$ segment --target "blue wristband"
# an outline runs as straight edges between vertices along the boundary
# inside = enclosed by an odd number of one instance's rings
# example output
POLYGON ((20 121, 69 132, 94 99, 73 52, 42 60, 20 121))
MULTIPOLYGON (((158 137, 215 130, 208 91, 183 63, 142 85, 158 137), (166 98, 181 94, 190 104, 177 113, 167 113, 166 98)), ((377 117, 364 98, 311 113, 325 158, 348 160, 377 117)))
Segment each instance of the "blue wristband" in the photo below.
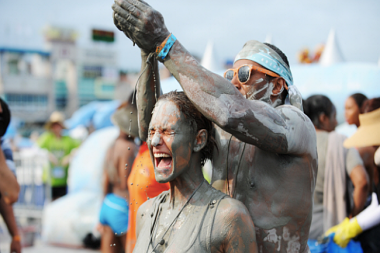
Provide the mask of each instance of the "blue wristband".
POLYGON ((167 55, 175 42, 177 40, 175 36, 172 33, 167 39, 166 43, 165 44, 162 49, 158 52, 157 56, 160 60, 164 60, 167 55))

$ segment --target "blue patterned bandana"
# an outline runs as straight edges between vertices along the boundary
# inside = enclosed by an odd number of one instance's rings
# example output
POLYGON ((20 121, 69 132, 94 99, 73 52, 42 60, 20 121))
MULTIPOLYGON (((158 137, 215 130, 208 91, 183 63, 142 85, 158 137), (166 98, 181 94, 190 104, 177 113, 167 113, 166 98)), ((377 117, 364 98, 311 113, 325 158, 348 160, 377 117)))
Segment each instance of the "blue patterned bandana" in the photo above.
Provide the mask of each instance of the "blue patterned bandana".
POLYGON ((259 64, 265 68, 277 74, 283 78, 286 82, 288 87, 288 95, 285 100, 285 104, 290 104, 298 108, 303 112, 302 103, 302 97, 300 93, 297 88, 293 84, 293 78, 290 69, 282 59, 273 49, 262 43, 254 40, 251 40, 246 43, 236 57, 234 62, 244 59, 246 60, 250 60, 259 64))

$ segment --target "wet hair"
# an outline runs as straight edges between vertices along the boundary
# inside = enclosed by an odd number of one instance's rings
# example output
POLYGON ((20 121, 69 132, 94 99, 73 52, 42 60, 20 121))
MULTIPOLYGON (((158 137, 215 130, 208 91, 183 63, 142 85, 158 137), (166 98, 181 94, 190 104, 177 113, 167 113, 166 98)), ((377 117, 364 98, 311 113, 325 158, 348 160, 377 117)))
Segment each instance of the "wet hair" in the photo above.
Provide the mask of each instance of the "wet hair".
MULTIPOLYGON (((281 58, 287 66, 289 68, 290 68, 288 60, 286 55, 277 47, 269 43, 262 43, 269 47, 277 53, 281 58)), ((284 101, 288 94, 288 92, 284 87, 283 93, 282 91, 284 101)), ((269 83, 270 82, 276 77, 272 77, 268 75, 266 75, 266 79, 269 83)))
POLYGON ((324 114, 328 117, 330 117, 333 112, 334 108, 333 104, 329 98, 323 95, 313 95, 304 101, 303 106, 304 112, 310 119, 316 128, 321 128, 319 118, 320 115, 324 114))
POLYGON ((363 113, 367 113, 371 112, 380 108, 380 97, 371 99, 365 101, 362 107, 363 111, 363 113))
POLYGON ((203 114, 201 114, 198 110, 188 98, 184 92, 172 91, 159 97, 158 101, 164 100, 173 102, 177 105, 180 111, 185 117, 185 118, 189 123, 194 133, 197 133, 199 130, 204 129, 207 131, 208 135, 207 141, 205 147, 200 151, 201 155, 201 165, 203 166, 207 159, 212 160, 212 157, 214 148, 217 148, 215 140, 213 136, 214 127, 212 122, 206 118, 203 114))
POLYGON ((2 113, 0 113, 0 137, 2 137, 5 133, 9 125, 11 117, 11 114, 9 108, 7 104, 4 100, 0 98, 0 102, 2 110, 2 113))
POLYGON ((360 113, 363 113, 363 103, 368 99, 364 94, 360 93, 356 93, 349 96, 354 100, 357 105, 359 109, 360 113))

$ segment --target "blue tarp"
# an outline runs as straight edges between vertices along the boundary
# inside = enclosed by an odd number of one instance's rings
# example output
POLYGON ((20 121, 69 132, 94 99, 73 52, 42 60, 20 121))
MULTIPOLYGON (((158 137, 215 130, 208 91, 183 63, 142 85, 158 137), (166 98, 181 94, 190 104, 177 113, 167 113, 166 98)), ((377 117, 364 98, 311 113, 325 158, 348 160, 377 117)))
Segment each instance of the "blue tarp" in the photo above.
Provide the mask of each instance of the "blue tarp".
POLYGON ((336 234, 330 234, 326 242, 322 244, 320 244, 315 240, 308 240, 308 245, 311 253, 363 253, 363 251, 359 242, 352 240, 349 242, 346 248, 343 248, 338 245, 333 241, 333 236, 336 234))
POLYGON ((102 102, 94 101, 82 107, 75 112, 74 113, 71 118, 65 121, 65 124, 68 129, 71 130, 81 125, 86 126, 93 124, 95 129, 100 129, 111 126, 113 125, 110 119, 111 116, 120 104, 120 101, 112 101, 102 102))

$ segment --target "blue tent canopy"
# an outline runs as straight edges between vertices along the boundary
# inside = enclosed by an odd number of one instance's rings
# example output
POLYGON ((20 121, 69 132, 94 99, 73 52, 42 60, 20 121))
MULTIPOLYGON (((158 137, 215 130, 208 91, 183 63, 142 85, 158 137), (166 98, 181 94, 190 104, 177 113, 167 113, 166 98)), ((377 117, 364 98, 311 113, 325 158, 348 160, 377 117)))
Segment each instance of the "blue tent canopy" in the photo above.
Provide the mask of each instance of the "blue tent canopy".
POLYGON ((71 118, 65 121, 65 124, 68 129, 71 130, 81 125, 86 126, 93 124, 95 129, 99 129, 107 127, 113 125, 110 119, 111 116, 115 111, 121 102, 119 101, 109 101, 105 102, 93 101, 77 110, 72 116, 71 118))

